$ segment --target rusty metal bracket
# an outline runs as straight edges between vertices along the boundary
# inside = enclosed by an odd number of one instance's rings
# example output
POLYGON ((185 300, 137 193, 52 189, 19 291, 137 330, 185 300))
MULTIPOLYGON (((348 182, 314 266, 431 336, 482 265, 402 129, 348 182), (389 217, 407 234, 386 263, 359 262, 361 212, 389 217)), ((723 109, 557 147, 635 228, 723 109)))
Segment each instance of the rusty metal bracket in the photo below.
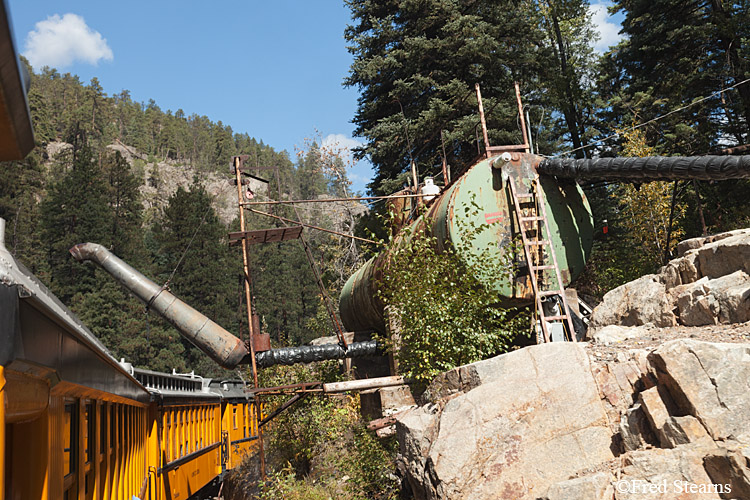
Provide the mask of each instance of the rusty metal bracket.
POLYGON ((258 425, 261 427, 267 423, 297 402, 301 400, 306 397, 310 393, 303 392, 295 395, 275 410, 270 414, 261 420, 258 425))

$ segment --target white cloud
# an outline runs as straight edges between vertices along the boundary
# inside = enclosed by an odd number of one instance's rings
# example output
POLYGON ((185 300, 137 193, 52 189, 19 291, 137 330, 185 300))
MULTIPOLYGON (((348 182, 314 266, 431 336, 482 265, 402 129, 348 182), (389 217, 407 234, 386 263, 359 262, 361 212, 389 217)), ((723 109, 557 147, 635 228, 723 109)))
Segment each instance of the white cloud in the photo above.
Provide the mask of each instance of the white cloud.
POLYGON ((351 150, 356 147, 361 146, 363 143, 347 136, 343 134, 330 134, 322 140, 322 147, 328 148, 339 151, 349 159, 351 156, 351 150))
POLYGON ((363 142, 357 140, 349 137, 343 134, 330 134, 322 140, 321 147, 327 148, 331 151, 339 153, 342 157, 351 167, 347 175, 352 184, 352 190, 356 193, 364 193, 366 190, 366 184, 369 183, 374 175, 374 171, 371 164, 366 160, 361 160, 353 163, 351 150, 356 147, 363 145, 363 142))
POLYGON ((82 17, 68 12, 62 16, 55 14, 35 24, 35 29, 28 33, 26 38, 24 56, 28 58, 33 68, 40 68, 46 66, 61 68, 68 66, 78 61, 95 65, 101 60, 112 61, 113 53, 107 42, 100 33, 90 28, 82 17))
POLYGON ((601 2, 599 3, 590 5, 589 9, 592 18, 592 22, 600 35, 600 39, 595 43, 594 48, 597 52, 605 52, 611 46, 617 45, 622 38, 619 32, 621 26, 608 14, 607 9, 611 2, 601 2))

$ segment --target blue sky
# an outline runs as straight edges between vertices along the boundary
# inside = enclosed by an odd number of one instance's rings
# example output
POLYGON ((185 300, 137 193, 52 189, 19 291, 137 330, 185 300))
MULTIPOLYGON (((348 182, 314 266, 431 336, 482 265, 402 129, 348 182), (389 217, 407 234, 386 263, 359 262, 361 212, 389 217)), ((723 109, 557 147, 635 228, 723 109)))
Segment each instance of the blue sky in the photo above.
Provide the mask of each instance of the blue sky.
MULTIPOLYGON (((18 51, 29 58, 36 70, 45 64, 78 75, 86 84, 95 75, 109 96, 127 88, 134 100, 146 102, 153 98, 163 111, 182 109, 188 115, 195 113, 231 126, 235 132, 245 132, 280 151, 285 149, 293 159, 296 149, 304 147, 307 137, 337 142, 341 146, 354 146, 352 119, 356 110, 357 90, 341 86, 352 60, 343 37, 344 28, 351 20, 349 10, 339 1, 312 2, 303 0, 190 2, 170 0, 111 2, 99 0, 81 0, 63 3, 58 0, 8 0, 18 51)), ((617 37, 615 25, 609 24, 602 8, 594 11, 594 20, 601 26, 603 46, 617 37)), ((354 189, 363 191, 371 173, 367 162, 361 162, 350 171, 354 189)))

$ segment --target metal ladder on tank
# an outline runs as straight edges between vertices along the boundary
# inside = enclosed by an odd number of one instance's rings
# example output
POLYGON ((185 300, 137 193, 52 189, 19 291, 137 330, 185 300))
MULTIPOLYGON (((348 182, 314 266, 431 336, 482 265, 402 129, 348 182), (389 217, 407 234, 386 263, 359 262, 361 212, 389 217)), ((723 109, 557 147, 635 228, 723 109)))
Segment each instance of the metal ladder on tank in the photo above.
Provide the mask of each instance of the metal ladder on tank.
POLYGON ((528 192, 519 192, 513 177, 509 175, 508 184, 523 243, 525 259, 527 263, 536 305, 545 342, 551 341, 548 323, 558 322, 563 324, 568 333, 568 338, 575 342, 576 336, 567 299, 564 290, 560 271, 552 242, 543 194, 538 177, 535 177, 528 192), (540 279, 545 271, 553 271, 557 282, 557 287, 544 290, 540 290, 540 279), (559 298, 558 306, 562 307, 562 313, 550 316, 545 313, 544 302, 549 299, 559 298), (550 256, 551 264, 545 264, 544 259, 545 253, 550 256), (526 234, 532 231, 536 231, 536 238, 532 239, 526 234), (528 206, 522 209, 521 202, 528 206), (526 225, 532 223, 532 228, 526 225))

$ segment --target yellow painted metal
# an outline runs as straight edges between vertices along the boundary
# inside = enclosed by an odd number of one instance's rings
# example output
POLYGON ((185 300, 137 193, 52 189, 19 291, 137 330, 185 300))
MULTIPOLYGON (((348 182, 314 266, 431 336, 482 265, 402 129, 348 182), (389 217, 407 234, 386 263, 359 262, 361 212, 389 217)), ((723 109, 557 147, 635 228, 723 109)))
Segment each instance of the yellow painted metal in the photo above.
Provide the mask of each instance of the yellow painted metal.
POLYGON ((47 408, 49 396, 49 384, 48 380, 31 376, 11 370, 5 369, 5 376, 6 383, 5 392, 5 418, 7 423, 11 423, 32 420, 40 415, 47 408))
MULTIPOLYGON (((164 408, 155 402, 146 407, 140 404, 80 397, 80 388, 68 383, 47 392, 45 409, 27 421, 10 423, 6 419, 5 402, 9 387, 6 375, 9 371, 0 366, 0 467, 0 474, 10 474, 7 480, 14 491, 8 493, 2 488, 0 500, 31 499, 60 499, 66 497, 80 500, 142 497, 151 499, 182 500, 199 490, 223 471, 221 449, 222 430, 227 433, 226 468, 237 467, 248 454, 257 452, 257 440, 252 439, 257 433, 253 402, 231 402, 222 414, 220 402, 192 403, 164 408), (64 394, 63 388, 71 388, 71 394, 64 394)), ((39 388, 36 382, 14 376, 13 381, 19 383, 19 388, 39 388)), ((38 407, 36 399, 30 399, 14 408, 38 407)))
POLYGON ((17 498, 48 498, 49 445, 48 426, 48 413, 46 410, 33 420, 11 424, 7 427, 10 429, 5 456, 9 462, 7 471, 9 475, 3 484, 12 485, 12 490, 8 496, 8 500, 13 500, 17 498))

